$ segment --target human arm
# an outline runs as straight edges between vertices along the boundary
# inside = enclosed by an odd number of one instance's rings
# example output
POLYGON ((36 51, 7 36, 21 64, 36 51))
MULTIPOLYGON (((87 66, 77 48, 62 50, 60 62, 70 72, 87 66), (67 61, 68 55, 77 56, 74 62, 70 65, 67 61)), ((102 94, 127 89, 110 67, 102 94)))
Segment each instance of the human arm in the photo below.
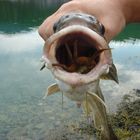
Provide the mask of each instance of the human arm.
POLYGON ((74 0, 64 4, 52 15, 45 20, 39 28, 39 33, 45 41, 53 32, 53 26, 56 21, 63 15, 70 12, 81 12, 93 15, 104 25, 105 29, 105 37, 108 42, 119 33, 123 30, 122 29, 126 26, 126 24, 134 22, 140 22, 140 0, 74 0))

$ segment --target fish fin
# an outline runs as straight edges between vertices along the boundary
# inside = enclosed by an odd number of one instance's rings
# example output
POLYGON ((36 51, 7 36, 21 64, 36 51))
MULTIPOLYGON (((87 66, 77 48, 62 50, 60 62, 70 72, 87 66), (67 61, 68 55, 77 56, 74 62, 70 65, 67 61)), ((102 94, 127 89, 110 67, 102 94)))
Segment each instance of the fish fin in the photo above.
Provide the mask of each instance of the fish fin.
POLYGON ((119 84, 118 75, 117 74, 117 70, 114 64, 112 64, 110 68, 109 66, 109 72, 108 73, 101 76, 101 79, 108 80, 112 80, 119 84))
POLYGON ((98 101, 103 105, 104 105, 104 106, 107 110, 107 107, 104 100, 95 93, 93 92, 88 91, 87 94, 93 95, 92 96, 93 98, 98 101))
POLYGON ((88 114, 92 113, 94 109, 93 105, 94 104, 90 102, 94 102, 95 103, 96 102, 100 104, 101 104, 102 108, 106 108, 104 109, 107 110, 107 107, 105 103, 104 98, 101 91, 100 86, 97 91, 97 93, 91 92, 92 91, 87 91, 86 96, 86 97, 85 101, 82 102, 82 106, 85 113, 88 114), (89 99, 90 97, 90 101, 89 99))
POLYGON ((95 92, 97 93, 89 92, 89 90, 86 94, 87 97, 86 98, 82 103, 83 111, 86 113, 87 117, 91 117, 95 124, 95 126, 97 129, 101 127, 104 123, 104 127, 106 128, 108 127, 107 124, 106 109, 107 108, 105 104, 104 99, 102 99, 102 94, 101 96, 102 92, 100 95, 100 91, 95 92))
MULTIPOLYGON (((84 110, 86 114, 87 112, 87 117, 89 117, 93 120, 95 128, 100 132, 100 135, 102 139, 109 139, 110 133, 111 133, 110 130, 107 117, 106 107, 102 93, 100 87, 99 87, 96 93, 90 92, 88 90, 87 94, 87 98, 86 96, 87 100, 86 98, 82 103, 83 110, 84 110)), ((114 139, 113 136, 112 139, 114 139)))
POLYGON ((60 89, 58 85, 58 84, 55 83, 51 85, 47 88, 47 91, 44 96, 43 99, 47 98, 46 97, 51 95, 55 93, 60 91, 60 89))

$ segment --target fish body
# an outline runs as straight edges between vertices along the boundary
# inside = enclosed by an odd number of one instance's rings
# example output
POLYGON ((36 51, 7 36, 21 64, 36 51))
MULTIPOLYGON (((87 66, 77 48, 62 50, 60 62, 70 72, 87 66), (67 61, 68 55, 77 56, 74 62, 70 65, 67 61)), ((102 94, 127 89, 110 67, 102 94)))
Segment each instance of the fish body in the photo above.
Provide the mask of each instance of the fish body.
POLYGON ((101 79, 108 79, 113 80, 118 83, 117 71, 114 64, 112 59, 111 50, 108 45, 104 37, 105 30, 103 25, 93 16, 87 14, 81 13, 70 13, 63 16, 55 23, 53 28, 54 32, 47 40, 45 43, 43 51, 43 58, 45 66, 50 69, 56 80, 56 83, 48 87, 47 96, 59 91, 63 92, 63 94, 72 100, 76 101, 81 103, 84 110, 88 115, 92 116, 95 126, 100 132, 100 139, 103 140, 117 140, 117 139, 109 125, 107 120, 106 107, 102 93, 99 84, 101 79))

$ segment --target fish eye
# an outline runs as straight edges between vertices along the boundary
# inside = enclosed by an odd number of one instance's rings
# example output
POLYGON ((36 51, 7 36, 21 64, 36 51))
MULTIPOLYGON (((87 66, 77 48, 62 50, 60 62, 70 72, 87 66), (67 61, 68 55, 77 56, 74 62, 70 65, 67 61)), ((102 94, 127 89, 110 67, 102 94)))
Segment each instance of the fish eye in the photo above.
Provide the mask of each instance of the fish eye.
POLYGON ((105 32, 105 28, 104 25, 100 23, 101 30, 100 31, 103 36, 105 32))
POLYGON ((53 26, 53 31, 56 32, 58 22, 55 22, 53 26))
POLYGON ((69 18, 69 15, 66 15, 65 18, 69 18))

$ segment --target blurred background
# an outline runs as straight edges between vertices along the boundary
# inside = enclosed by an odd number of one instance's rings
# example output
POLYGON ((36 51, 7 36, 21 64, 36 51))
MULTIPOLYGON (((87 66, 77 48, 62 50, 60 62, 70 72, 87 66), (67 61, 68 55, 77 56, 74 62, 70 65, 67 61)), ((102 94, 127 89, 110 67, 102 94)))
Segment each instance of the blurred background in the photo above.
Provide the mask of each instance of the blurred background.
MULTIPOLYGON (((66 0, 0 0, 0 140, 52 140, 62 138, 62 133, 65 131, 61 127, 62 124, 66 125, 77 122, 81 119, 82 110, 76 107, 75 103, 64 97, 63 110, 62 107, 62 97, 61 93, 56 94, 46 99, 43 99, 47 88, 50 84, 55 82, 53 77, 47 69, 42 71, 40 71, 41 64, 40 59, 42 55, 42 50, 44 42, 38 34, 37 30, 42 21, 54 12, 66 0), (55 131, 55 133, 51 133, 55 131)), ((131 24, 126 27, 124 31, 120 34, 109 44, 112 49, 114 63, 117 65, 120 84, 118 85, 111 81, 101 81, 101 86, 110 112, 115 112, 117 105, 121 100, 122 96, 128 93, 134 89, 140 89, 140 24, 131 24)), ((81 135, 71 134, 70 139, 84 139, 81 135)))

